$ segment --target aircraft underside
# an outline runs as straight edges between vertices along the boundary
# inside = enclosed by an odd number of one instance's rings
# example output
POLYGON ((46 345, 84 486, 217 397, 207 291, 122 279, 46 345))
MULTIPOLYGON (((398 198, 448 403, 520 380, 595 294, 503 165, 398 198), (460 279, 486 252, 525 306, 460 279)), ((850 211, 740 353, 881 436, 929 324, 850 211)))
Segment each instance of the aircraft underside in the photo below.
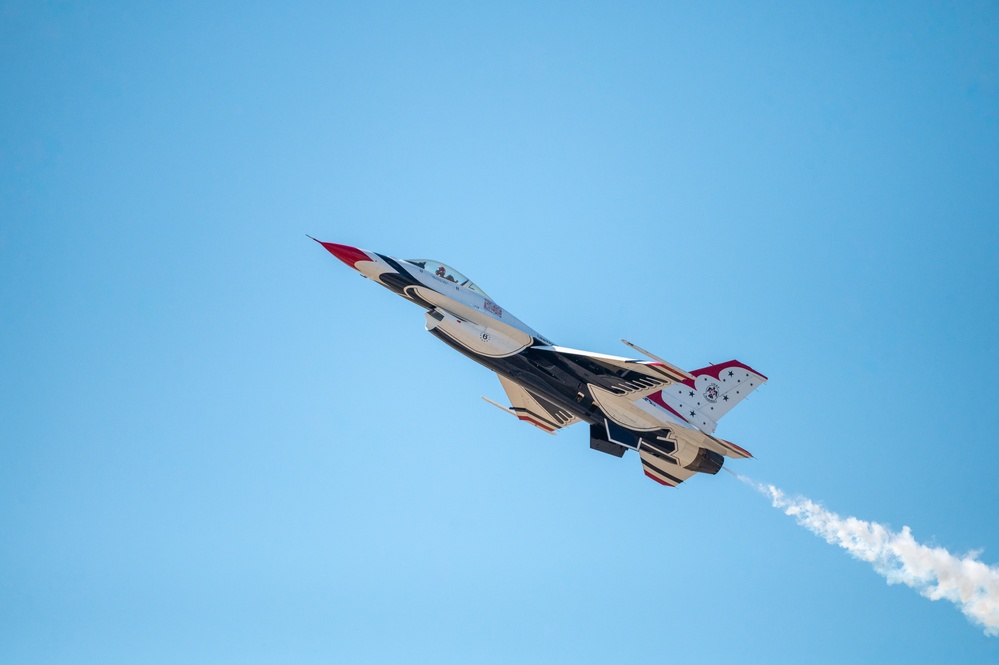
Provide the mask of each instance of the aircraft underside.
POLYGON ((549 433, 582 421, 590 425, 590 447, 620 458, 628 449, 638 452, 646 475, 664 485, 675 486, 698 472, 715 474, 722 468, 724 457, 749 458, 749 452, 730 442, 712 435, 719 419, 767 378, 735 360, 687 372, 626 341, 630 346, 653 360, 638 360, 556 346, 491 299, 480 287, 454 268, 433 259, 400 259, 350 246, 318 241, 325 249, 359 273, 426 310, 426 329, 445 343, 496 373, 510 401, 509 407, 487 400, 505 411, 549 433))
POLYGON ((500 357, 484 355, 469 348, 442 326, 428 327, 430 333, 459 352, 498 374, 513 405, 509 410, 519 418, 551 433, 560 428, 581 421, 590 424, 590 448, 621 458, 629 448, 639 452, 646 475, 662 484, 675 486, 696 473, 717 474, 724 462, 723 455, 696 444, 694 440, 705 435, 680 425, 644 420, 641 431, 628 428, 627 412, 636 392, 653 387, 661 390, 662 384, 652 385, 647 376, 625 370, 609 375, 607 368, 585 358, 571 357, 545 350, 542 340, 514 354, 500 357))

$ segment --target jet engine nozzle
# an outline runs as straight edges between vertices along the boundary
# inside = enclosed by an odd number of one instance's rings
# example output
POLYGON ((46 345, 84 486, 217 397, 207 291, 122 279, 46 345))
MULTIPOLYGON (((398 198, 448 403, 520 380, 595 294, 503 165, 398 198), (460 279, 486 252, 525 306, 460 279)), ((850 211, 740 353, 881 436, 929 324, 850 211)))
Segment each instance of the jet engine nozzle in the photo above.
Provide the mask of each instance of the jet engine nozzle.
POLYGON ((724 458, 717 453, 702 447, 697 454, 693 461, 685 467, 690 470, 713 475, 718 473, 724 463, 724 458))

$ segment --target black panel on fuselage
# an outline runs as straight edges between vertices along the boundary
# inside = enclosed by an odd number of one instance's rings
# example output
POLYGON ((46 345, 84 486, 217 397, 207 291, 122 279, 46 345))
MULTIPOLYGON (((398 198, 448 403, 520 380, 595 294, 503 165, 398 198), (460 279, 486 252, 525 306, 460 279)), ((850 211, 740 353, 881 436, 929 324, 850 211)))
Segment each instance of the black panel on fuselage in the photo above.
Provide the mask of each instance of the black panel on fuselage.
MULTIPOLYGON (((603 423, 604 415, 593 399, 587 384, 606 385, 643 376, 638 373, 623 369, 614 372, 587 359, 576 356, 570 357, 552 351, 529 348, 515 355, 499 358, 479 356, 438 331, 432 329, 430 332, 456 350, 493 371, 514 381, 530 391, 564 409, 584 421, 592 424, 603 423)), ((536 340, 540 346, 545 344, 536 340)))
POLYGON ((622 457, 629 448, 609 441, 606 428, 601 424, 590 424, 590 448, 617 457, 622 457))

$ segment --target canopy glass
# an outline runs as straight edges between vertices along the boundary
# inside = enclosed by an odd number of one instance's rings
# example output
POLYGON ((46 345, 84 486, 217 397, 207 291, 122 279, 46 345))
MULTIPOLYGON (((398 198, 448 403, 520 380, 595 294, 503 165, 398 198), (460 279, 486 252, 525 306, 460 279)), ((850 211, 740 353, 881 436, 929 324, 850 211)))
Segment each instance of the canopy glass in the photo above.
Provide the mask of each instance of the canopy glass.
POLYGON ((434 274, 439 277, 474 291, 487 298, 489 296, 460 272, 447 265, 437 261, 424 259, 407 259, 406 262, 417 266, 423 269, 434 274))

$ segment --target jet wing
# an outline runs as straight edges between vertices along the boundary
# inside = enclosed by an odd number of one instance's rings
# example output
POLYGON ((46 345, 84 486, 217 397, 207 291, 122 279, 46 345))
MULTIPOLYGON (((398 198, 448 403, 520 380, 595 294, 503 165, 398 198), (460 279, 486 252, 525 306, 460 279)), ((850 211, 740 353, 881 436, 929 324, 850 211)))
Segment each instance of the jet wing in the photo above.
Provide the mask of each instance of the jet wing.
POLYGON ((601 385, 619 395, 632 395, 637 398, 653 393, 676 382, 683 382, 686 377, 682 376, 679 370, 663 363, 637 360, 557 346, 533 346, 532 350, 545 351, 568 358, 577 363, 590 366, 601 378, 601 385))
POLYGON ((579 419, 567 411, 530 392, 518 384, 502 376, 497 375, 512 405, 508 410, 519 419, 529 423, 547 432, 552 433, 561 428, 579 422, 579 419))

